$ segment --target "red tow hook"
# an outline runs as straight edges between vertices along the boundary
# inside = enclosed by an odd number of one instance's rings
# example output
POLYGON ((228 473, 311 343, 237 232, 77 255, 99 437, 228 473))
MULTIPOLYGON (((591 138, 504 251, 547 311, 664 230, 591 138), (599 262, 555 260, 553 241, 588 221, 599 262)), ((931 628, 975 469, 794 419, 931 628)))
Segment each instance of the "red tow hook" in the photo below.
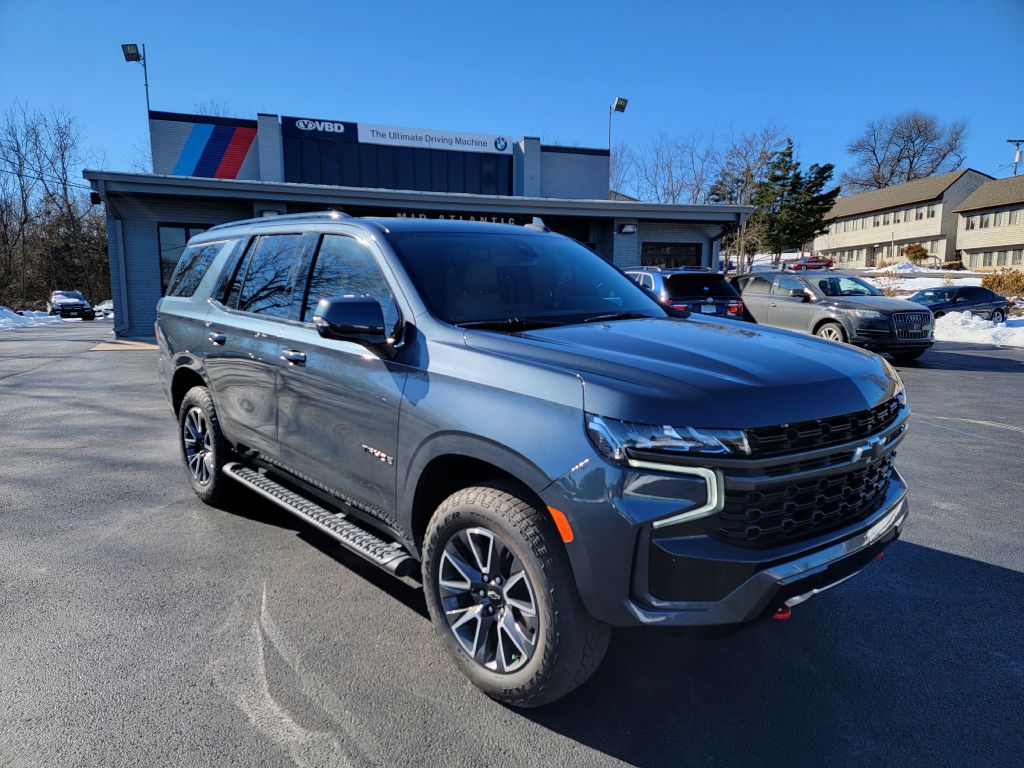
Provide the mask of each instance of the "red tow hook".
POLYGON ((786 605, 781 605, 776 611, 772 618, 776 620, 787 620, 791 618, 792 614, 792 609, 786 605))

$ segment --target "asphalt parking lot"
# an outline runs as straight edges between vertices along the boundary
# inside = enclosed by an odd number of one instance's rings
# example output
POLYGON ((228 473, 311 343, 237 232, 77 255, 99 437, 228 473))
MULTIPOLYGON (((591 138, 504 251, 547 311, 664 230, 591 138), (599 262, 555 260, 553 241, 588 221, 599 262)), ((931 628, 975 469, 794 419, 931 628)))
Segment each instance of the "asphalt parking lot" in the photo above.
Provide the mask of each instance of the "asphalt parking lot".
POLYGON ((109 325, 72 324, 0 333, 0 764, 13 766, 370 765, 518 766, 837 765, 1019 765, 1024 744, 1024 351, 940 343, 916 364, 901 367, 915 414, 897 463, 912 487, 912 520, 905 537, 857 578, 795 609, 791 620, 767 622, 721 638, 629 630, 616 632, 603 667, 578 691, 547 709, 509 710, 485 698, 451 667, 435 642, 420 592, 371 568, 259 498, 241 492, 229 509, 206 508, 195 499, 183 477, 175 442, 175 423, 156 383, 156 351, 89 351, 109 334, 109 325))

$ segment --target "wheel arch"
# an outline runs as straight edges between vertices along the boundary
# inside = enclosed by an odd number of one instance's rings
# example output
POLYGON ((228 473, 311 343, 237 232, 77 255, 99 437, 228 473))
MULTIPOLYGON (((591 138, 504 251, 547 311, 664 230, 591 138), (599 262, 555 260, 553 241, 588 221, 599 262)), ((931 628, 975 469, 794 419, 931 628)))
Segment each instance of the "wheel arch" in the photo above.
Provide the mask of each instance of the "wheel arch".
POLYGON ((188 391, 195 386, 209 387, 205 379, 199 371, 193 368, 185 366, 186 367, 179 367, 174 373, 172 377, 170 394, 172 407, 175 414, 179 413, 181 403, 188 391))

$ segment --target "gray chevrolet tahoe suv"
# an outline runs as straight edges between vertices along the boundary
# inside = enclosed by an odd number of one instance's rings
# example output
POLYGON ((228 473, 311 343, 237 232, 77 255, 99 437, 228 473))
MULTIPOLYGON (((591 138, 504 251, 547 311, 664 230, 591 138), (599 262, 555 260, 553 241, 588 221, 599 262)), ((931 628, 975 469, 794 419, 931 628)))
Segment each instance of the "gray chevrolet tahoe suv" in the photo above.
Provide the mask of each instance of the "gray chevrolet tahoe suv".
POLYGON ((178 420, 180 448, 191 486, 202 500, 213 504, 241 483, 391 574, 421 579, 432 622, 455 665, 490 696, 512 705, 533 706, 553 701, 582 683, 601 662, 612 626, 735 625, 766 617, 787 618, 793 606, 856 573, 899 535, 908 513, 907 487, 892 463, 909 418, 902 383, 890 364, 873 354, 802 335, 725 319, 691 317, 662 305, 598 255, 536 222, 526 227, 442 220, 356 219, 334 212, 245 221, 214 228, 190 241, 157 311, 162 383, 178 420))

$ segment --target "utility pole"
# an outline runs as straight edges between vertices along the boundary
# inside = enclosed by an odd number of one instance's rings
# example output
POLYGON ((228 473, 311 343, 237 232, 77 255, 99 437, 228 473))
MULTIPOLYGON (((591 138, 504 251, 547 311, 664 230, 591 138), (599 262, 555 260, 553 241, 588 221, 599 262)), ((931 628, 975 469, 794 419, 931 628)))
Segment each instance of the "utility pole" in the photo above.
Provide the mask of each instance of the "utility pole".
POLYGON ((1017 170, 1022 161, 1021 144, 1024 144, 1024 139, 1008 139, 1007 142, 1015 145, 1015 151, 1013 165, 1013 176, 1017 176, 1017 170))

